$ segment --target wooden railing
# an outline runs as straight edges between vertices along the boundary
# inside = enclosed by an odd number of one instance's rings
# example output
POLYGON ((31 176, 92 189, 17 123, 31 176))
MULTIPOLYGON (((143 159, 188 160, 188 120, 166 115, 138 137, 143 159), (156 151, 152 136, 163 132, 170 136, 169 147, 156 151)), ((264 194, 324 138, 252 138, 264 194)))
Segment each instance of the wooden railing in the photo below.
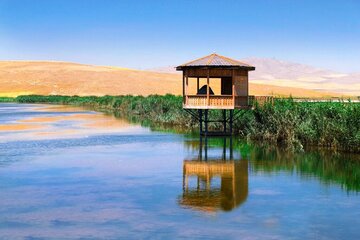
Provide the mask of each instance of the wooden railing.
POLYGON ((187 95, 184 99, 184 103, 185 107, 189 108, 220 109, 231 109, 248 108, 254 106, 255 102, 261 105, 267 102, 273 102, 274 98, 271 96, 243 96, 221 95, 210 95, 208 99, 206 94, 202 95, 187 95))
POLYGON ((209 97, 209 104, 207 105, 214 107, 232 107, 234 106, 234 102, 233 97, 232 95, 223 95, 219 96, 213 95, 209 97))
POLYGON ((186 98, 185 104, 188 106, 206 106, 207 104, 207 96, 205 95, 187 95, 186 98))
POLYGON ((186 95, 184 101, 184 105, 188 108, 202 108, 223 109, 245 108, 249 106, 249 97, 245 96, 220 95, 210 95, 208 99, 206 95, 186 95))
POLYGON ((187 95, 186 97, 185 104, 187 107, 194 108, 198 107, 211 108, 226 108, 230 109, 234 107, 234 99, 232 95, 210 95, 208 99, 206 95, 187 95))

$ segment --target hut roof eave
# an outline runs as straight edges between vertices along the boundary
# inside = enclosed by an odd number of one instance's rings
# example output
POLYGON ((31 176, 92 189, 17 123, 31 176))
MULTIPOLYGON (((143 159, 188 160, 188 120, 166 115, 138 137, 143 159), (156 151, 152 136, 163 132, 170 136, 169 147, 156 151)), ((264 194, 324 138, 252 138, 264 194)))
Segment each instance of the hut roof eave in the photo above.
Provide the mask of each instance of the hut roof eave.
POLYGON ((201 68, 205 69, 209 68, 224 69, 242 69, 250 71, 255 70, 255 67, 243 62, 226 57, 219 55, 214 53, 209 55, 183 64, 176 67, 176 70, 182 70, 192 68, 201 68))
POLYGON ((251 66, 241 66, 233 65, 235 66, 225 65, 227 66, 221 65, 196 65, 198 66, 195 65, 191 66, 177 66, 176 69, 177 71, 181 71, 185 69, 240 69, 244 70, 253 71, 255 70, 255 67, 251 66))

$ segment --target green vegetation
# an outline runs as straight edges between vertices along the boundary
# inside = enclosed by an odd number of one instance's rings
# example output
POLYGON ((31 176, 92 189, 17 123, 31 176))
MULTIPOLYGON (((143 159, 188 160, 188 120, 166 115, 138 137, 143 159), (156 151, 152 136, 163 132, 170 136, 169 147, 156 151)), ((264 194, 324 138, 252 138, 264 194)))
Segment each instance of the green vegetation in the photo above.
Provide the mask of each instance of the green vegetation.
POLYGON ((303 154, 280 151, 274 148, 260 148, 256 147, 251 152, 250 157, 252 160, 252 171, 256 173, 258 172, 271 174, 279 172, 297 173, 304 178, 309 179, 316 177, 323 183, 328 185, 333 184, 337 184, 347 191, 351 191, 360 192, 360 159, 358 154, 332 153, 328 151, 308 151, 303 154))
MULTIPOLYGON (((304 146, 313 146, 330 147, 334 149, 356 152, 360 152, 360 104, 344 102, 296 102, 291 99, 280 99, 272 103, 266 103, 262 105, 255 105, 253 110, 242 110, 238 118, 234 123, 234 132, 241 137, 258 141, 264 141, 282 146, 300 149, 304 146)), ((43 103, 66 104, 89 106, 99 110, 113 111, 117 115, 154 127, 178 127, 187 131, 197 131, 197 121, 182 109, 182 97, 170 95, 161 96, 153 95, 147 97, 137 96, 105 96, 101 97, 91 96, 87 97, 71 96, 49 96, 27 95, 7 100, 23 103, 43 103)), ((210 119, 220 119, 221 111, 211 111, 210 119)), ((212 123, 209 127, 213 129, 220 128, 221 124, 212 123)))
POLYGON ((0 97, 0 103, 3 102, 15 102, 16 99, 11 97, 0 97))
POLYGON ((306 145, 330 147, 350 151, 360 151, 360 104, 356 103, 342 102, 319 102, 315 103, 309 102, 297 102, 290 99, 286 100, 278 100, 273 104, 268 103, 262 106, 256 106, 254 111, 246 113, 246 117, 242 117, 237 124, 242 132, 253 139, 265 140, 269 142, 276 142, 281 145, 290 146, 301 146, 306 145))

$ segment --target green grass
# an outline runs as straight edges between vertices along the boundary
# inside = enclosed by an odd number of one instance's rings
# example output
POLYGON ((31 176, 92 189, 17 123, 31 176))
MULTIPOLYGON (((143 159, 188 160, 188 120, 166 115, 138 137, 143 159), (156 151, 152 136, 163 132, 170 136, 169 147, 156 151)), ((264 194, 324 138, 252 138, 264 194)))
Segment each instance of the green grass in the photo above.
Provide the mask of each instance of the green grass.
POLYGON ((15 102, 16 99, 12 97, 0 97, 0 103, 3 102, 15 102))
MULTIPOLYGON (((308 145, 326 147, 345 151, 360 152, 360 104, 356 103, 336 102, 296 102, 291 99, 279 99, 272 104, 256 105, 253 110, 243 110, 238 118, 234 123, 234 133, 243 138, 270 143, 276 145, 300 149, 308 145)), ((137 96, 105 96, 101 97, 91 96, 84 97, 74 96, 49 96, 27 95, 14 98, 0 99, 0 101, 13 101, 21 103, 46 103, 91 106, 98 110, 104 110, 113 111, 117 115, 139 122, 154 128, 179 128, 185 131, 196 131, 198 127, 196 121, 182 109, 182 97, 170 95, 161 96, 153 95, 147 97, 137 96)), ((221 119, 221 111, 210 111, 210 119, 221 119)), ((220 124, 212 123, 209 128, 214 129, 221 128, 220 124)))

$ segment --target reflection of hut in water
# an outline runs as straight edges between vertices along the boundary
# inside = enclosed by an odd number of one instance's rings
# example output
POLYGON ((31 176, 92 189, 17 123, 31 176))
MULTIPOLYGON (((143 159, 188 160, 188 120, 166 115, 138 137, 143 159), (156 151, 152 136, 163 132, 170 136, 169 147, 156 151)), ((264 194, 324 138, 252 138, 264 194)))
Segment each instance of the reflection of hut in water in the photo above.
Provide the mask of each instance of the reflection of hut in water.
POLYGON ((182 199, 180 200, 180 204, 184 206, 196 209, 208 211, 224 210, 229 211, 246 201, 248 193, 248 161, 244 160, 225 162, 212 161, 206 162, 185 160, 183 166, 184 190, 182 199), (189 177, 193 176, 197 177, 197 182, 194 188, 189 187, 189 177), (217 177, 221 180, 220 186, 212 186, 211 181, 217 177))
MULTIPOLYGON (((223 154, 221 158, 206 158, 205 162, 202 159, 202 149, 200 149, 199 157, 192 160, 184 160, 183 167, 183 194, 179 201, 181 206, 204 211, 214 212, 219 210, 230 211, 246 201, 248 193, 248 160, 225 160, 223 154)), ((208 149, 205 146, 205 151, 208 149)), ((230 156, 234 155, 231 152, 230 156)), ((207 157, 207 152, 205 152, 205 154, 207 157)))

